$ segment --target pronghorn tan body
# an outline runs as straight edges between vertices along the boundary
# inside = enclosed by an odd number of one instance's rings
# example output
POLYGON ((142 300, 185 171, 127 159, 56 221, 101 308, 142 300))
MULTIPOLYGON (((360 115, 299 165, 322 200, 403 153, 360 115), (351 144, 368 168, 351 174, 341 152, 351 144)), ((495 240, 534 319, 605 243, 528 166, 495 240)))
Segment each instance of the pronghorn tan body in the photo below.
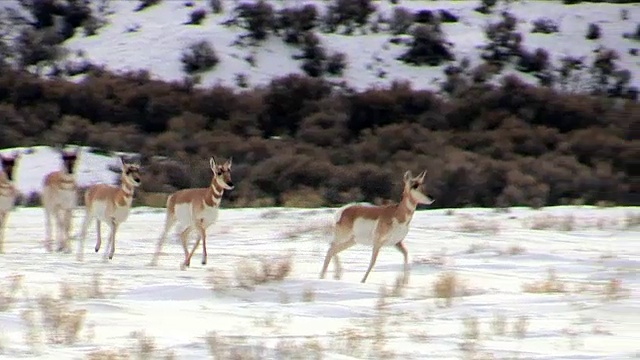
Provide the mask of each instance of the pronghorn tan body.
POLYGON ((13 183, 13 178, 15 166, 21 155, 20 153, 16 152, 8 156, 0 155, 2 166, 2 172, 0 172, 0 254, 4 252, 4 237, 7 220, 10 212, 13 210, 18 192, 13 183))
POLYGON ((413 215, 418 204, 430 204, 434 201, 421 191, 426 171, 414 178, 408 170, 404 175, 404 187, 401 201, 397 204, 378 206, 367 204, 352 204, 344 206, 336 212, 335 221, 334 238, 326 255, 320 277, 324 278, 330 262, 333 258, 335 267, 335 278, 340 279, 342 270, 338 254, 356 244, 372 246, 372 254, 368 268, 361 282, 365 282, 375 263, 380 249, 385 246, 393 246, 403 254, 404 260, 404 282, 408 282, 409 271, 408 254, 403 242, 408 232, 413 215))
POLYGON ((203 246, 202 265, 206 264, 207 259, 206 240, 206 229, 217 221, 219 207, 224 191, 233 189, 234 187, 231 177, 232 159, 227 160, 223 165, 216 165, 213 156, 210 160, 210 167, 213 173, 212 179, 209 188, 197 188, 180 190, 170 195, 167 200, 166 215, 164 229, 159 239, 151 264, 156 265, 162 249, 163 244, 169 231, 176 223, 180 224, 182 229, 180 235, 185 256, 183 267, 189 266, 191 258, 202 240, 203 246), (198 237, 191 251, 188 251, 187 242, 189 234, 195 230, 198 237))
POLYGON ((104 184, 97 184, 90 187, 86 190, 84 195, 85 205, 85 216, 81 231, 77 257, 79 261, 82 261, 85 241, 88 228, 92 220, 96 220, 97 241, 95 247, 95 252, 98 252, 101 246, 101 222, 107 223, 110 229, 107 247, 104 254, 104 258, 112 259, 115 251, 115 235, 120 225, 128 218, 132 202, 135 188, 141 185, 140 168, 138 164, 128 164, 121 158, 122 170, 121 168, 120 186, 104 184))
POLYGON ((57 251, 61 251, 70 252, 69 240, 73 211, 77 205, 77 185, 75 179, 75 167, 80 150, 79 146, 75 151, 70 151, 62 150, 63 169, 49 173, 44 180, 44 185, 41 198, 43 207, 45 212, 45 246, 48 252, 52 250, 52 228, 51 217, 53 216, 56 225, 58 246, 57 251))

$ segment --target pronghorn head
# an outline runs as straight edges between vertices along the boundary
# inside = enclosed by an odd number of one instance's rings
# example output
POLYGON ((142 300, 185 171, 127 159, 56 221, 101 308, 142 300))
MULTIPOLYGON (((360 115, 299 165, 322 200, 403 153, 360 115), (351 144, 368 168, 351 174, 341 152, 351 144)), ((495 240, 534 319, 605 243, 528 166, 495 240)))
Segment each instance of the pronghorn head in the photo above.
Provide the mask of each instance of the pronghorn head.
POLYGON ((122 167, 121 174, 122 181, 127 183, 129 185, 136 187, 141 185, 141 179, 140 166, 137 164, 130 164, 126 163, 124 158, 120 157, 122 167))
POLYGON ((230 190, 234 189, 234 185, 231 178, 231 174, 232 158, 229 158, 225 163, 221 165, 217 165, 213 156, 210 159, 210 166, 214 176, 212 182, 216 182, 220 185, 226 190, 230 190))
POLYGON ((59 150, 61 153, 62 158, 65 172, 70 175, 74 174, 75 168, 76 163, 80 152, 80 147, 78 147, 74 150, 69 150, 63 149, 59 150))
POLYGON ((404 177, 404 188, 403 192, 409 195, 413 201, 419 204, 424 204, 428 205, 434 202, 432 198, 424 193, 423 194, 422 188, 427 171, 425 170, 417 176, 413 178, 411 171, 405 172, 404 177))
POLYGON ((12 154, 8 155, 4 155, 0 154, 1 161, 2 165, 2 170, 6 176, 9 181, 13 181, 14 170, 15 166, 21 155, 21 153, 15 150, 12 154))

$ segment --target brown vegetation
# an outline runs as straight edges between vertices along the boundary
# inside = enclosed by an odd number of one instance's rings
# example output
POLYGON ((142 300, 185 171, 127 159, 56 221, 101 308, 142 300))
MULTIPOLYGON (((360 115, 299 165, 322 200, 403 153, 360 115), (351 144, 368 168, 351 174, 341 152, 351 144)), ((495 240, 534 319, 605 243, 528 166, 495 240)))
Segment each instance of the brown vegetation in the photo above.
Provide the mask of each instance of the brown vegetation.
POLYGON ((631 132, 640 117, 640 103, 572 94, 527 85, 514 78, 506 78, 501 85, 471 84, 446 100, 433 92, 413 90, 408 84, 395 83, 388 88, 373 88, 360 92, 334 88, 324 80, 295 75, 274 79, 268 87, 240 92, 220 86, 197 90, 190 81, 170 83, 152 80, 146 71, 118 75, 94 68, 79 85, 58 79, 45 80, 24 72, 4 71, 0 76, 0 147, 66 143, 90 145, 96 149, 141 152, 145 173, 141 198, 146 193, 165 193, 181 188, 206 185, 209 178, 206 161, 210 156, 233 157, 238 185, 225 201, 227 206, 292 205, 336 205, 351 201, 380 201, 399 196, 402 171, 428 169, 427 186, 436 207, 483 206, 541 206, 579 202, 589 204, 604 201, 619 204, 638 204, 637 190, 633 185, 631 169, 637 157, 638 141, 631 132))

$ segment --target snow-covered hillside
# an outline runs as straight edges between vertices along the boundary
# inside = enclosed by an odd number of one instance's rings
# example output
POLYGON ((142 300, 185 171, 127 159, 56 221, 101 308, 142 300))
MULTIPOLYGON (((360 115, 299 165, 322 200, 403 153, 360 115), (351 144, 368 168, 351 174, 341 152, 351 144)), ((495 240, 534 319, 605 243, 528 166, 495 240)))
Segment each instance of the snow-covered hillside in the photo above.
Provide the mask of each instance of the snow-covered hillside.
MULTIPOLYGON (((21 157, 15 169, 14 179, 14 183, 21 194, 26 195, 33 193, 40 193, 41 191, 44 178, 49 172, 61 169, 62 165, 61 158, 55 149, 45 146, 36 146, 29 148, 12 148, 0 150, 1 153, 8 155, 17 151, 22 153, 21 157)), ((119 160, 114 156, 103 155, 90 152, 88 148, 83 148, 80 154, 78 162, 76 166, 78 186, 83 187, 98 183, 115 183, 118 175, 109 169, 110 166, 120 166, 119 160)))
MULTIPOLYGON (((102 64, 113 70, 130 70, 147 69, 156 77, 169 80, 179 80, 185 77, 180 58, 184 49, 193 42, 204 39, 212 44, 221 61, 215 68, 202 74, 202 86, 218 83, 235 86, 239 75, 245 76, 250 86, 268 83, 274 77, 292 73, 301 73, 300 62, 291 57, 301 51, 288 45, 279 37, 271 36, 258 46, 239 46, 233 44, 245 30, 235 26, 223 26, 223 22, 231 18, 236 1, 223 1, 225 9, 222 14, 212 14, 207 0, 163 1, 138 12, 133 10, 138 6, 138 1, 110 1, 111 14, 106 17, 108 23, 93 36, 85 36, 81 30, 64 44, 72 53, 71 59, 79 53, 94 64, 102 64), (206 9, 207 15, 200 25, 187 25, 190 13, 199 8, 206 9), (253 57, 255 66, 246 61, 247 57, 253 57)), ((614 49, 620 54, 619 68, 631 70, 633 76, 632 85, 640 86, 640 56, 630 54, 631 49, 640 47, 637 40, 622 37, 626 33, 633 33, 640 18, 640 4, 617 4, 587 3, 566 6, 559 1, 517 1, 507 5, 499 2, 493 14, 487 15, 474 11, 479 1, 399 1, 395 6, 390 1, 374 1, 378 11, 370 17, 372 23, 381 17, 389 19, 396 5, 412 10, 427 9, 445 9, 460 17, 460 22, 442 24, 447 40, 453 43, 457 61, 467 57, 473 65, 479 62, 480 46, 486 43, 483 27, 498 20, 500 11, 506 7, 519 19, 518 30, 523 36, 524 47, 532 51, 540 47, 548 50, 556 64, 560 58, 567 56, 593 58, 595 49, 601 46, 614 49), (559 24, 559 32, 550 34, 531 33, 532 21, 547 17, 559 24), (589 40, 585 38, 589 23, 600 25, 602 32, 601 39, 589 40), (627 12, 627 21, 621 18, 622 8, 627 12)), ((365 28, 367 33, 363 35, 359 29, 352 35, 330 34, 316 31, 328 52, 339 51, 347 54, 348 64, 343 76, 333 78, 357 88, 389 83, 398 79, 411 81, 416 88, 433 88, 444 78, 443 65, 435 67, 407 65, 396 58, 406 50, 407 45, 390 43, 392 36, 382 23, 380 32, 372 33, 370 25, 365 28)), ((327 1, 271 1, 275 8, 313 3, 321 10, 326 8, 327 1)), ((508 69, 502 74, 516 72, 508 69)))

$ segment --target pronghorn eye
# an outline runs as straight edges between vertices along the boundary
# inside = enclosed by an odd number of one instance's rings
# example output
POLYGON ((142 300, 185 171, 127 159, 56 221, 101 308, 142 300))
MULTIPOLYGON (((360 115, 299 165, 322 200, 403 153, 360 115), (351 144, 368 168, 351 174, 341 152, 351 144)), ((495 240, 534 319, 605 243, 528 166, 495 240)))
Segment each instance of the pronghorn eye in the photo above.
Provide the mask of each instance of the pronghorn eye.
POLYGON ((420 184, 416 183, 412 185, 411 188, 414 189, 418 189, 418 188, 420 184))

